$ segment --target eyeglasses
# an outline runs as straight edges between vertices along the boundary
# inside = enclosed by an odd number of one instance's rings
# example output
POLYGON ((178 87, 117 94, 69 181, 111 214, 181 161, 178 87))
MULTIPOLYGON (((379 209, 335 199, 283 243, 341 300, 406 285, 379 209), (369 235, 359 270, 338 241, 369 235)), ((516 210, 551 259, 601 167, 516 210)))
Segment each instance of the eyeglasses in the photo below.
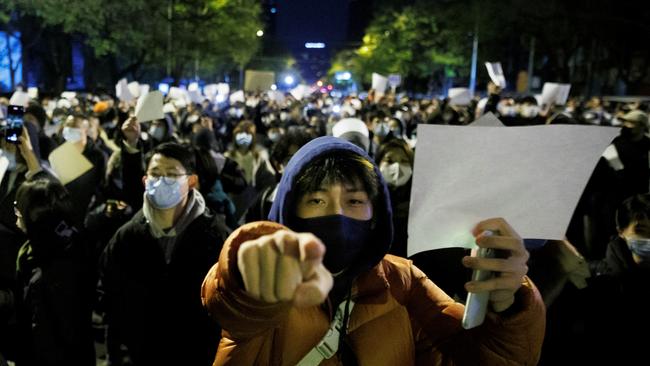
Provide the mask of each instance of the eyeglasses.
POLYGON ((189 174, 174 174, 172 173, 163 175, 156 173, 148 173, 147 176, 152 179, 156 180, 160 180, 167 185, 171 185, 175 183, 180 177, 186 176, 189 174))

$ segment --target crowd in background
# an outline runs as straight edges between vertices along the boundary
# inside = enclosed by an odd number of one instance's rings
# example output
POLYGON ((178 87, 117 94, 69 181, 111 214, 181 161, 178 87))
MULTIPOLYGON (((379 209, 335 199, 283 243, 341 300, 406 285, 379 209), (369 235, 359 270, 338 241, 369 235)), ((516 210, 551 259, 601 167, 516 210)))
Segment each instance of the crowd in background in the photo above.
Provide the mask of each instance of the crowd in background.
MULTIPOLYGON (((297 99, 288 93, 280 100, 266 93, 247 93, 244 101, 218 103, 205 99, 202 104, 166 99, 163 119, 141 123, 134 116, 135 102, 123 102, 108 94, 78 93, 73 99, 44 97, 30 102, 24 113, 25 131, 17 145, 2 141, 1 153, 10 162, 0 187, 0 366, 7 358, 19 365, 94 364, 96 343, 106 345, 113 364, 138 364, 139 359, 174 359, 175 348, 183 354, 177 360, 186 364, 209 364, 219 336, 217 325, 202 317, 198 292, 182 291, 187 282, 199 287, 207 269, 216 261, 224 237, 244 223, 266 219, 282 173, 292 155, 302 146, 318 136, 333 135, 358 145, 374 158, 390 188, 395 234, 391 253, 406 257, 410 194, 417 143, 417 127, 421 124, 468 125, 485 113, 492 112, 507 126, 570 124, 621 127, 621 134, 612 142, 618 158, 601 158, 590 179, 573 216, 564 241, 529 246, 531 275, 541 291, 549 311, 547 337, 541 362, 551 364, 566 358, 567 343, 582 351, 612 339, 608 333, 625 329, 628 319, 625 308, 644 309, 639 292, 647 276, 648 249, 631 250, 634 239, 650 238, 650 201, 647 196, 650 180, 647 102, 608 102, 600 98, 570 98, 565 106, 540 106, 533 96, 509 97, 491 83, 484 98, 473 99, 469 105, 456 105, 448 99, 412 99, 400 94, 344 96, 316 93, 297 99), (149 222, 146 191, 157 189, 142 177, 159 178, 151 158, 157 154, 180 161, 178 176, 196 174, 197 182, 185 182, 195 193, 187 207, 191 236, 182 240, 205 244, 205 250, 182 257, 180 246, 151 246, 135 251, 119 242, 148 242, 138 223, 149 222), (93 168, 63 187, 49 165, 47 156, 65 141, 74 144, 93 168), (124 343, 104 336, 106 326, 114 328, 113 338, 140 339, 141 349, 119 349, 124 343), (171 298, 196 295, 196 300, 168 304, 171 298), (598 329, 605 311, 609 317, 605 328, 598 329), (214 348, 201 349, 197 343, 212 343, 214 348), (154 294, 161 298, 154 304, 148 302, 154 294), (158 282, 173 283, 175 287, 165 287, 158 282), (122 296, 127 300, 117 303, 113 298, 122 296), (205 329, 188 328, 201 323, 205 329), (148 355, 157 348, 157 358, 148 355), (193 215, 192 207, 202 209, 193 215), (185 310, 184 314, 166 312, 185 310)), ((470 273, 460 265, 464 249, 446 249, 418 254, 411 259, 446 292, 462 299, 466 296, 463 285, 470 273)), ((155 238, 166 238, 170 234, 163 230, 155 238)))

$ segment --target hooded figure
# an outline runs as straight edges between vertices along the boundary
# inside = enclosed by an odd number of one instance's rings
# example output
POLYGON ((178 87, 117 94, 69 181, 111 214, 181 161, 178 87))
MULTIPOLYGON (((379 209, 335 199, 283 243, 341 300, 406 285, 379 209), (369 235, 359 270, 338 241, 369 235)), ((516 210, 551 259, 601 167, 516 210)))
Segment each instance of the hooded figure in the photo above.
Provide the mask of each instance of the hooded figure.
MULTIPOLYGON (((494 303, 483 326, 467 331, 462 330, 463 305, 456 302, 442 291, 408 260, 388 254, 393 236, 391 205, 387 186, 378 168, 363 150, 349 142, 333 137, 320 137, 306 144, 292 157, 285 169, 269 217, 273 222, 254 222, 240 227, 226 241, 218 261, 207 274, 202 287, 203 304, 224 329, 214 365, 349 365, 469 364, 492 364, 508 360, 523 364, 535 364, 540 354, 545 322, 543 302, 538 292, 523 273, 512 273, 523 281, 511 289, 495 285, 507 293, 512 290, 511 302, 504 306, 494 303)), ((525 266, 525 259, 516 260, 526 249, 506 222, 495 219, 481 222, 474 231, 496 226, 520 251, 512 251, 509 266, 525 266)), ((477 243, 481 244, 487 239, 477 233, 477 243)), ((475 291, 471 281, 467 289, 475 291)))

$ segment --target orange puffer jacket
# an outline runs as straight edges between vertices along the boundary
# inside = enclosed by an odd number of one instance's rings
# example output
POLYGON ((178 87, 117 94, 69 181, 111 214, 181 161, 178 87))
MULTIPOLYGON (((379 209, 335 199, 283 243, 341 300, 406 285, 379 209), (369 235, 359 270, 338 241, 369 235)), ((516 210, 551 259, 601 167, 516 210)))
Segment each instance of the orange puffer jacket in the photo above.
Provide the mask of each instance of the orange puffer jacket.
MULTIPOLYGON (((355 305, 350 315, 349 328, 350 343, 360 365, 535 365, 539 359, 545 328, 545 309, 540 294, 530 280, 526 279, 517 294, 515 304, 503 314, 489 312, 484 325, 466 331, 460 326, 464 307, 448 296, 407 259, 387 255, 379 264, 356 279, 352 292, 355 305)), ((202 288, 203 304, 223 328, 223 336, 213 365, 296 365, 324 336, 331 322, 330 315, 319 306, 308 308, 294 308, 288 302, 272 304, 250 298, 243 289, 237 267, 237 250, 241 243, 286 228, 278 223, 258 222, 242 226, 230 236, 223 248, 218 263, 213 266, 205 278, 202 288)), ((338 357, 322 361, 321 365, 339 365, 338 357)))

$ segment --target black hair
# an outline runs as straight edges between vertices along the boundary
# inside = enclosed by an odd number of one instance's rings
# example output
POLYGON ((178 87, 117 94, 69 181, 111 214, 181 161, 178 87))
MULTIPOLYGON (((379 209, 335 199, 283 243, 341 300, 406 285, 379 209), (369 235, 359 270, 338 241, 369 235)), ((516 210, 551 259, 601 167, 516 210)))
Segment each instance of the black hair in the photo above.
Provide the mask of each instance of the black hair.
POLYGON ((295 146, 299 149, 315 137, 304 129, 293 128, 295 129, 290 129, 276 142, 271 151, 270 156, 271 162, 275 165, 279 166, 281 164, 286 165, 288 158, 290 158, 290 150, 291 146, 295 146))
POLYGON ((196 161, 194 153, 190 147, 173 142, 167 142, 156 146, 151 152, 146 166, 148 166, 152 157, 156 154, 162 155, 168 158, 172 158, 178 160, 186 171, 187 174, 193 174, 196 170, 196 161))
POLYGON ((323 185, 331 185, 337 183, 347 184, 356 186, 360 183, 375 207, 379 196, 380 189, 378 177, 374 169, 373 163, 356 153, 349 151, 335 151, 322 155, 310 162, 300 173, 297 177, 294 184, 296 188, 296 199, 299 200, 303 195, 320 190, 323 185))
POLYGON ((210 192, 219 177, 219 170, 215 159, 212 154, 210 149, 202 148, 196 148, 194 149, 196 160, 196 173, 198 176, 200 192, 206 194, 210 192))
POLYGON ((39 238, 44 239, 60 237, 70 234, 70 230, 74 225, 74 209, 68 192, 62 184, 57 181, 46 179, 39 179, 32 181, 26 181, 21 184, 17 191, 15 204, 17 209, 22 216, 22 221, 26 229, 28 237, 31 239, 39 238))
POLYGON ((401 149, 406 155, 409 159, 411 166, 413 166, 414 162, 414 153, 412 149, 404 139, 393 138, 380 145, 378 149, 377 153, 375 157, 375 161, 380 164, 383 157, 387 154, 389 150, 394 149, 401 149))
POLYGON ((618 230, 621 231, 628 227, 632 223, 647 219, 650 219, 650 194, 640 194, 632 196, 623 201, 616 213, 616 225, 618 230))

